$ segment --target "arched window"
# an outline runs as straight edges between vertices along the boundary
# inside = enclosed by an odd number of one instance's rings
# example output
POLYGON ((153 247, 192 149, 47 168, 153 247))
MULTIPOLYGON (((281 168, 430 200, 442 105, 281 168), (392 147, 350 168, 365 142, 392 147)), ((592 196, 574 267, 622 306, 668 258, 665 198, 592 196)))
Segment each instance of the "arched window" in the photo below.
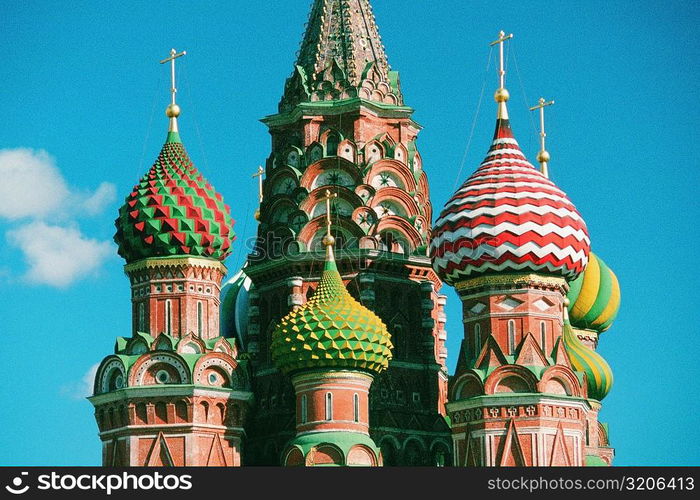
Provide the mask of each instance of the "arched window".
POLYGON ((481 327, 478 323, 474 325, 474 354, 475 358, 479 354, 481 347, 481 327))
POLYGON ((165 329, 167 334, 171 334, 172 332, 172 317, 171 302, 170 300, 166 300, 165 305, 165 329))
POLYGON ((143 302, 142 302, 138 304, 138 331, 145 332, 145 307, 143 302))
POLYGON ((198 335, 201 337, 203 334, 203 305, 201 301, 197 301, 197 321, 198 335))
POLYGON ((397 359, 404 359, 408 357, 407 355, 408 347, 407 336, 403 334, 403 325, 399 324, 394 324, 391 331, 392 337, 392 341, 394 344, 394 357, 397 359))
POLYGON ((512 355, 515 350, 515 321, 511 319, 508 322, 508 354, 512 355))
POLYGON ((355 393, 353 397, 354 405, 354 419, 355 423, 360 421, 359 411, 360 413, 359 404, 359 397, 357 393, 355 393))
POLYGON ((329 421, 333 419, 332 395, 332 394, 333 393, 328 392, 326 395, 325 413, 326 419, 327 420, 329 421))
POLYGON ((307 397, 305 394, 301 396, 301 423, 303 424, 307 422, 307 397))
POLYGON ((336 133, 331 133, 328 137, 326 147, 326 156, 336 156, 337 154, 339 141, 339 137, 336 133))
POLYGON ((540 325, 541 343, 543 351, 546 353, 547 346, 546 337, 546 325, 544 321, 540 321, 540 325))
POLYGON ((588 445, 590 444, 590 437, 589 428, 589 424, 587 423, 585 430, 585 444, 588 445))

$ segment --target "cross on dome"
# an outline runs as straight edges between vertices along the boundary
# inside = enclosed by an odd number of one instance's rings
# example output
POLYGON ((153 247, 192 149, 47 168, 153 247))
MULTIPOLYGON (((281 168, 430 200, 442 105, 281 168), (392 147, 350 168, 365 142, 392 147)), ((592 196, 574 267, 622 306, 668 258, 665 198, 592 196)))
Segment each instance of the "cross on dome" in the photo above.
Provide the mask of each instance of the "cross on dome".
POLYGON ((505 87, 504 51, 503 48, 506 40, 513 38, 513 33, 506 35, 504 31, 500 31, 498 39, 490 43, 490 47, 497 44, 499 45, 499 79, 500 85, 494 95, 494 99, 498 104, 498 113, 497 117, 500 119, 508 119, 507 109, 505 103, 509 98, 509 93, 505 87))
POLYGON ((546 139, 544 116, 544 108, 554 104, 555 100, 547 101, 542 97, 538 100, 538 105, 530 108, 530 112, 539 109, 540 119, 540 140, 541 148, 537 155, 537 160, 541 166, 541 171, 544 176, 548 178, 548 167, 547 165, 550 159, 549 153, 545 147, 545 137, 546 139))
POLYGON ((186 55, 186 50, 179 53, 172 47, 169 57, 160 61, 160 64, 171 63, 171 104, 166 109, 166 114, 170 119, 170 123, 169 132, 178 132, 177 122, 177 118, 180 114, 180 108, 176 103, 176 94, 177 92, 175 76, 175 60, 180 57, 186 55))
MULTIPOLYGON (((259 166, 256 172, 250 177, 254 178, 258 177, 258 186, 259 204, 262 205, 264 195, 263 194, 263 180, 264 170, 262 166, 259 166)), ((254 216, 256 220, 260 221, 260 208, 257 208, 254 216)))
POLYGON ((331 227, 332 223, 331 218, 331 207, 330 203, 332 199, 337 197, 339 195, 337 193, 333 193, 328 189, 326 189, 324 195, 321 199, 325 201, 326 207, 326 227, 327 231, 325 236, 322 241, 323 245, 327 248, 326 256, 326 260, 334 259, 333 252, 333 246, 335 242, 335 238, 331 235, 331 227))

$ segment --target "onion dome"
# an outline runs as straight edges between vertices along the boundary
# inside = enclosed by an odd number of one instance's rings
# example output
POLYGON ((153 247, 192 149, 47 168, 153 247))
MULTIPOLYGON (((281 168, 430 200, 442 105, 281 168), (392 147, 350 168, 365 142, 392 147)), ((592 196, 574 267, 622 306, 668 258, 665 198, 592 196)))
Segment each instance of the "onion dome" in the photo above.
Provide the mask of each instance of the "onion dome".
MULTIPOLYGON (((586 376, 589 397, 601 401, 609 392, 613 383, 613 376, 611 368, 605 360, 600 354, 584 345, 578 338, 576 334, 573 330, 566 310, 565 310, 563 334, 562 335, 565 349, 569 357, 572 367, 577 371, 585 372, 586 376)), ((569 301, 565 298, 565 305, 569 307, 569 301)))
POLYGON ((446 204, 435 225, 431 247, 433 266, 443 280, 449 284, 490 272, 531 271, 557 275, 569 279, 575 279, 586 266, 590 245, 585 222, 565 193, 528 162, 513 135, 508 118, 499 118, 492 144, 486 157, 479 167, 446 204))
POLYGON ((567 297, 570 301, 569 312, 571 324, 576 328, 595 330, 599 333, 609 329, 616 317, 620 306, 620 290, 617 278, 607 265, 595 254, 591 252, 588 264, 583 273, 570 283, 570 288, 567 297))
POLYGON ((223 199, 206 180, 190 160, 177 132, 170 132, 157 160, 127 197, 115 223, 117 230, 114 238, 119 247, 118 252, 128 263, 145 258, 172 256, 195 256, 223 260, 229 255, 234 234, 232 229, 233 221, 230 215, 230 208, 224 204, 223 199))
POLYGON ((446 204, 434 227, 430 251, 434 268, 443 280, 452 286, 463 280, 493 272, 536 272, 574 279, 582 272, 587 263, 590 243, 585 222, 565 193, 529 162, 522 152, 512 132, 506 106, 509 95, 504 87, 502 42, 510 37, 501 37, 496 43, 501 43, 501 85, 495 94, 498 110, 496 128, 491 146, 483 162, 446 204))
POLYGON ((327 247, 326 263, 316 291, 307 302, 284 317, 273 333, 271 349, 272 358, 280 370, 287 374, 301 370, 324 369, 355 369, 377 373, 387 368, 392 355, 391 351, 393 347, 386 326, 378 316, 362 305, 349 294, 337 269, 332 250, 333 237, 325 236, 324 243, 327 247))
POLYGON ((180 139, 177 120, 182 108, 175 101, 175 59, 182 56, 185 52, 178 53, 173 49, 170 57, 160 63, 170 62, 172 82, 171 88, 172 100, 166 111, 169 121, 169 130, 166 141, 156 161, 127 197, 115 222, 117 230, 114 239, 118 246, 118 252, 128 263, 147 258, 175 256, 192 256, 223 260, 229 255, 234 236, 229 206, 225 205, 221 196, 196 168, 190 159, 180 139))
POLYGON ((248 330, 249 308, 249 292, 253 281, 247 275, 244 269, 240 269, 236 274, 223 285, 221 292, 221 321, 223 336, 229 338, 236 337, 244 349, 248 330))

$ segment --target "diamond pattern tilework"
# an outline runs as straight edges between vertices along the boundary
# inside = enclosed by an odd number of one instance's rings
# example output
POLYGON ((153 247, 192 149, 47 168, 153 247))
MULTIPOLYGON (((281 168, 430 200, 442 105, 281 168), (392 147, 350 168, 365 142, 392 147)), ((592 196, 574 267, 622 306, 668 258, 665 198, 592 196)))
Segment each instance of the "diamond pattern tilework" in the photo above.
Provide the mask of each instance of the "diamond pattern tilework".
POLYGON ((231 244, 234 238, 233 225, 229 207, 223 203, 223 199, 206 180, 193 164, 177 134, 171 133, 152 168, 145 174, 126 199, 115 222, 117 229, 114 239, 118 246, 118 253, 128 262, 154 257, 189 255, 224 260, 231 251, 231 244))

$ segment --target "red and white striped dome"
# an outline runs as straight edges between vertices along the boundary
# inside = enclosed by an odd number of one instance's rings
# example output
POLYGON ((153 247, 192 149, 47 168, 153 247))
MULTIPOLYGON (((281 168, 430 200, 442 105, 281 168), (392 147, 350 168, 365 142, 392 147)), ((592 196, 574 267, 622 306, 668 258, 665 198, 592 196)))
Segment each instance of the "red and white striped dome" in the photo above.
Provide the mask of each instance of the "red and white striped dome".
POLYGON ((539 272, 575 279, 587 265, 590 243, 585 222, 566 194, 527 161, 512 133, 508 119, 498 118, 493 142, 486 157, 480 166, 447 203, 435 224, 430 250, 434 269, 446 283, 453 285, 462 280, 489 273, 506 272, 539 272))

